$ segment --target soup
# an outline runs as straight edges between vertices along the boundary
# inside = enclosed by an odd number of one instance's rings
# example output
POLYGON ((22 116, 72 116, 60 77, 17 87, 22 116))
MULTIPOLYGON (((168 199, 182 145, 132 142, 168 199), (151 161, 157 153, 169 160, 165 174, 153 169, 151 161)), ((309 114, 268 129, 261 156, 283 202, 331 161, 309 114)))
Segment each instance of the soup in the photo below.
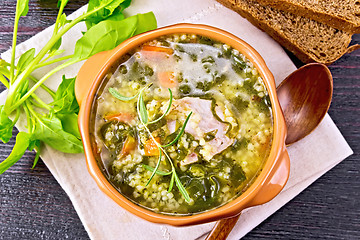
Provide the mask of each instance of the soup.
POLYGON ((186 34, 175 34, 162 37, 142 44, 124 56, 111 72, 107 74, 95 98, 91 120, 93 136, 93 146, 97 161, 103 167, 104 173, 121 194, 142 207, 164 214, 186 215, 200 213, 223 205, 243 193, 257 176, 269 154, 272 140, 273 124, 271 104, 266 88, 257 70, 245 56, 230 46, 202 36, 186 34))

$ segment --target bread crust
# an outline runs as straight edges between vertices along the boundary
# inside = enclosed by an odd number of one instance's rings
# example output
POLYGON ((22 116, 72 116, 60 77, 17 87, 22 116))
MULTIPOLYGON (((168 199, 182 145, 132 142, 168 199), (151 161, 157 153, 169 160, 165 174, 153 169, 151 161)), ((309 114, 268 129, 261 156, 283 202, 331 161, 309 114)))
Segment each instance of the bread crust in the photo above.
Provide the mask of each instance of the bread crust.
POLYGON ((338 6, 338 9, 342 9, 344 11, 335 11, 329 7, 325 9, 315 1, 283 0, 255 0, 263 5, 267 5, 277 9, 290 12, 296 15, 300 15, 326 24, 332 27, 351 33, 360 33, 360 3, 359 1, 348 0, 349 4, 342 4, 343 1, 326 0, 322 0, 323 2, 334 5, 335 2, 338 6), (345 7, 348 7, 346 12, 345 7), (355 4, 359 2, 359 5, 355 4))
POLYGON ((346 31, 350 33, 360 33, 360 2, 351 0, 345 2, 351 2, 347 4, 342 1, 326 0, 321 0, 330 5, 331 3, 334 8, 337 4, 339 9, 343 11, 336 11, 329 7, 325 9, 324 7, 320 5, 317 1, 291 0, 255 0, 263 5, 267 5, 277 9, 290 12, 296 15, 300 15, 317 21, 323 23, 340 30, 346 31))
POLYGON ((257 2, 249 0, 216 0, 225 6, 237 12, 242 16, 249 20, 253 24, 267 33, 275 40, 290 51, 304 63, 315 62, 323 63, 328 65, 335 61, 350 50, 353 50, 359 47, 358 45, 347 48, 350 43, 352 34, 335 29, 331 27, 307 18, 301 17, 265 6, 261 5, 257 2), (307 27, 312 29, 301 29, 307 27))

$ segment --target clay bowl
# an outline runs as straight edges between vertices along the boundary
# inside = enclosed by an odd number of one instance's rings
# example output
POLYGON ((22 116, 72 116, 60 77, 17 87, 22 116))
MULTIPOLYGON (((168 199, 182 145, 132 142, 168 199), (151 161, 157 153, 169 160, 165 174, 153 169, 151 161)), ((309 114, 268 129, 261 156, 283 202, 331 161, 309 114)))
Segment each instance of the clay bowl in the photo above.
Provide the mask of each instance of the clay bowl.
POLYGON ((75 87, 76 95, 78 101, 81 107, 79 115, 79 124, 85 152, 88 169, 91 175, 98 185, 101 190, 123 208, 136 215, 151 222, 167 224, 178 226, 192 225, 209 222, 238 215, 243 209, 268 202, 272 199, 282 190, 288 179, 290 163, 288 154, 285 147, 286 127, 283 114, 278 101, 274 79, 261 56, 249 45, 242 40, 227 32, 210 26, 189 24, 177 24, 141 34, 127 40, 111 51, 103 52, 93 56, 85 62, 78 74, 75 87), (273 129, 273 138, 272 145, 269 156, 264 165, 262 170, 257 177, 244 193, 228 203, 218 208, 204 212, 185 216, 165 215, 160 213, 156 213, 135 204, 119 193, 103 174, 100 164, 96 160, 92 148, 90 134, 90 118, 94 97, 101 83, 113 64, 125 54, 136 46, 160 36, 174 33, 185 33, 201 35, 214 39, 227 44, 238 50, 242 53, 252 62, 259 72, 262 77, 270 96, 272 107, 274 124, 273 129))

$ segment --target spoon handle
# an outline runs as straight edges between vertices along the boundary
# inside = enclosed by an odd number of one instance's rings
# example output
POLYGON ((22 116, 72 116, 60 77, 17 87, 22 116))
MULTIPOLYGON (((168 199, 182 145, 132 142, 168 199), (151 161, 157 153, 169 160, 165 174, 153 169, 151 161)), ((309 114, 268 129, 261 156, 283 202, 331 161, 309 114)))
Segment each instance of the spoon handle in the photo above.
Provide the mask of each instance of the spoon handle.
POLYGON ((240 214, 234 217, 224 219, 217 221, 211 232, 209 234, 205 240, 226 240, 227 237, 230 233, 233 228, 236 224, 240 216, 240 214))

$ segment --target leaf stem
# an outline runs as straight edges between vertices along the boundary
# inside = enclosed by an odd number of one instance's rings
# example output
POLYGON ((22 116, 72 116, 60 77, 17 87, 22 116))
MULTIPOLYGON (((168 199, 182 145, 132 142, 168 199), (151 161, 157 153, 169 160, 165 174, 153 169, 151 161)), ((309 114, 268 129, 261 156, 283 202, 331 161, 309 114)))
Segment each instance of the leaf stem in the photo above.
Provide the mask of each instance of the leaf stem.
POLYGON ((28 133, 31 133, 32 131, 32 127, 30 113, 29 109, 27 105, 27 104, 26 102, 23 106, 24 111, 26 114, 27 119, 27 123, 28 133))
POLYGON ((62 69, 77 62, 78 61, 69 61, 53 69, 44 76, 29 90, 28 90, 26 94, 22 96, 19 100, 10 107, 9 110, 10 113, 19 106, 30 96, 34 93, 36 89, 42 85, 50 76, 62 69))
MULTIPOLYGON (((8 97, 5 104, 5 111, 9 114, 16 108, 12 107, 13 103, 14 105, 13 100, 18 89, 21 85, 35 69, 37 64, 42 60, 45 55, 58 40, 68 31, 75 25, 84 19, 107 6, 106 3, 100 7, 95 8, 90 11, 83 14, 77 18, 73 20, 63 28, 57 33, 53 35, 50 39, 40 51, 31 63, 27 67, 17 78, 15 81, 11 81, 12 85, 9 90, 8 97)), ((41 83, 46 80, 49 76, 50 71, 46 76, 47 76, 41 83)), ((57 71, 51 71, 51 74, 55 73, 57 71)), ((20 106, 16 102, 17 107, 20 106)), ((68 62, 75 63, 70 61, 68 62)), ((28 95, 25 99, 29 96, 28 95)))
POLYGON ((31 97, 35 99, 34 100, 38 103, 40 107, 44 108, 50 111, 51 109, 51 107, 40 99, 36 94, 32 94, 31 97))
POLYGON ((55 24, 53 34, 56 34, 58 32, 59 20, 63 12, 65 5, 66 7, 67 1, 61 1, 61 2, 58 13, 55 24))
POLYGON ((54 63, 62 61, 67 60, 73 57, 73 55, 68 55, 63 57, 57 58, 46 62, 42 62, 38 64, 37 63, 36 69, 49 65, 50 65, 54 63))
POLYGON ((13 83, 14 81, 13 77, 14 79, 15 63, 16 45, 17 39, 18 25, 20 17, 19 15, 18 17, 19 11, 19 6, 21 1, 17 1, 17 3, 15 15, 14 26, 12 44, 11 62, 10 69, 10 79, 9 77, 10 83, 13 83))
MULTIPOLYGON (((54 98, 56 96, 55 92, 45 85, 43 84, 41 84, 41 87, 46 91, 54 98)), ((39 80, 34 77, 30 75, 29 78, 30 79, 36 83, 39 81, 39 80)))
POLYGON ((20 110, 18 109, 16 109, 16 114, 14 119, 13 122, 14 126, 18 120, 20 116, 20 110))

